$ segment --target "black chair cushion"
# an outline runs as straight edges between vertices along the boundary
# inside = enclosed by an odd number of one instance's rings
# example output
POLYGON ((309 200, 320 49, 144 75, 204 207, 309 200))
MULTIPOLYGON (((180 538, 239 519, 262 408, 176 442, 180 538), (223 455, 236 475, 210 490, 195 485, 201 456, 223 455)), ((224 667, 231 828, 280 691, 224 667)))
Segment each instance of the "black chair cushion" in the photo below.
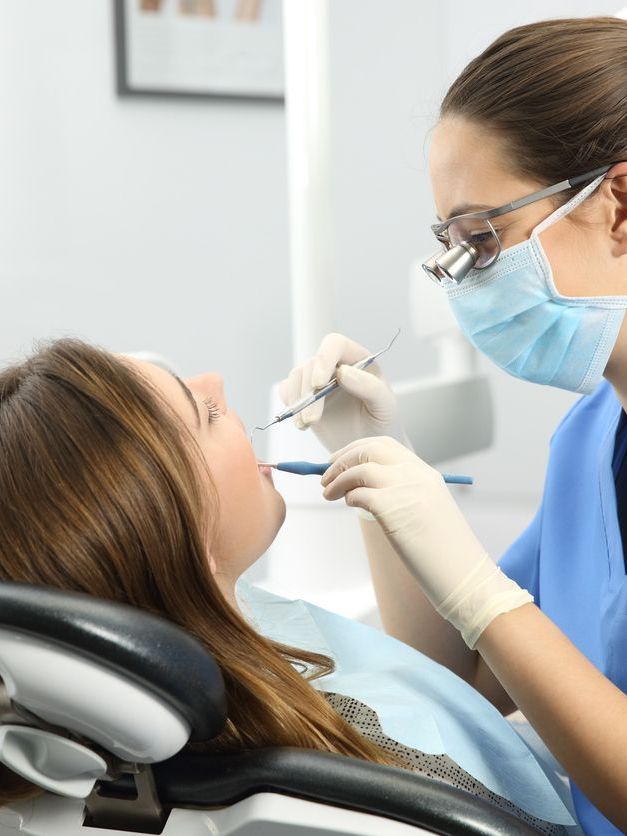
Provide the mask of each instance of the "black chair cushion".
POLYGON ((447 784, 404 770, 328 753, 289 747, 279 747, 229 755, 211 755, 183 752, 153 767, 159 798, 167 806, 217 807, 230 805, 257 792, 272 792, 330 804, 386 817, 416 826, 422 826, 436 833, 490 836, 537 836, 538 831, 529 824, 485 800, 447 784))
POLYGON ((191 726, 191 740, 206 740, 214 737, 223 729, 226 719, 226 702, 222 675, 215 661, 200 643, 184 630, 162 618, 130 606, 93 597, 89 595, 52 588, 6 582, 0 584, 0 625, 65 647, 80 655, 95 661, 137 683, 175 709, 191 726))

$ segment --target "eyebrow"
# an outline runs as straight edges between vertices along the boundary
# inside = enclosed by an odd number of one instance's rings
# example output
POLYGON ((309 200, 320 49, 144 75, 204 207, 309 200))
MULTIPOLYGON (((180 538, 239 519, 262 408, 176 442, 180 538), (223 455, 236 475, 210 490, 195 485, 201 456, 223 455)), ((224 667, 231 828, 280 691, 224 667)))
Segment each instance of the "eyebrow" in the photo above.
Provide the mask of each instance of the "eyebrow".
MULTIPOLYGON (((448 216, 447 220, 455 217, 459 215, 466 214, 472 212, 490 210, 497 207, 495 207, 483 204, 478 204, 464 203, 466 204, 461 204, 453 208, 448 216)), ((443 221, 438 215, 437 217, 438 221, 443 221)))
POLYGON ((201 422, 198 408, 197 403, 191 391, 179 377, 171 371, 172 375, 179 384, 186 397, 190 403, 193 407, 195 413, 197 428, 200 429, 201 422))

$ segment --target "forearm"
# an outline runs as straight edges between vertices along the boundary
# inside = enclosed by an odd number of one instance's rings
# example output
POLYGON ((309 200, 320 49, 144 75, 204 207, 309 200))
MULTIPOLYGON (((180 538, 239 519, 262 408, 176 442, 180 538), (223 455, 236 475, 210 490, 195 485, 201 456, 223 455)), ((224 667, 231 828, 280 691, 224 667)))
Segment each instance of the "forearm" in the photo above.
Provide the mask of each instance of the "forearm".
POLYGON ((577 649, 552 621, 533 604, 527 604, 496 617, 479 638, 477 649, 515 702, 574 781, 603 814, 622 830, 627 830, 627 696, 597 670, 577 649))
POLYGON ((377 601, 383 625, 388 634, 405 642, 451 670, 473 685, 479 655, 467 647, 457 630, 437 613, 421 589, 417 581, 405 566, 384 535, 378 523, 360 518, 360 525, 369 563, 377 601))

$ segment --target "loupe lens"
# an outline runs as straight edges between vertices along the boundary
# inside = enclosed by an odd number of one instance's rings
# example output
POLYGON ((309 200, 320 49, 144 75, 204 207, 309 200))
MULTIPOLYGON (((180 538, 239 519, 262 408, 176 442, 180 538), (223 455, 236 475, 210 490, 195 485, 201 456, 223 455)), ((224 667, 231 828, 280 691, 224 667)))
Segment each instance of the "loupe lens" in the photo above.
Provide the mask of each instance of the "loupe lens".
POLYGON ((477 260, 473 267, 480 269, 493 263, 500 251, 500 244, 495 231, 488 220, 476 220, 471 218, 453 221, 447 228, 450 242, 452 247, 465 243, 470 245, 477 252, 477 260))
POLYGON ((430 279, 439 285, 443 285, 451 281, 448 278, 438 266, 437 259, 441 253, 439 253, 429 259, 422 264, 422 268, 430 279))
POLYGON ((422 264, 423 268, 429 277, 439 285, 459 284, 476 263, 478 254, 475 248, 466 242, 461 243, 433 256, 422 264))

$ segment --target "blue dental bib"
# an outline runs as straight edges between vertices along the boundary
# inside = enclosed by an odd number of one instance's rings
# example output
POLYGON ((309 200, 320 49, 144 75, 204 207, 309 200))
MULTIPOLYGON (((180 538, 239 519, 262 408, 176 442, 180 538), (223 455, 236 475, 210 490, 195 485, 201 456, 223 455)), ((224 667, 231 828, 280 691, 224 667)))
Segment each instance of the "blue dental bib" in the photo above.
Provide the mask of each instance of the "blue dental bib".
POLYGON ((288 600, 239 580, 236 593, 243 615, 258 632, 275 641, 325 654, 335 661, 336 671, 311 682, 318 690, 342 694, 355 698, 376 711, 384 734, 403 744, 429 754, 446 754, 486 787, 538 818, 566 825, 574 824, 572 817, 531 751, 495 707, 458 676, 418 651, 378 630, 335 614, 302 600, 288 600))

